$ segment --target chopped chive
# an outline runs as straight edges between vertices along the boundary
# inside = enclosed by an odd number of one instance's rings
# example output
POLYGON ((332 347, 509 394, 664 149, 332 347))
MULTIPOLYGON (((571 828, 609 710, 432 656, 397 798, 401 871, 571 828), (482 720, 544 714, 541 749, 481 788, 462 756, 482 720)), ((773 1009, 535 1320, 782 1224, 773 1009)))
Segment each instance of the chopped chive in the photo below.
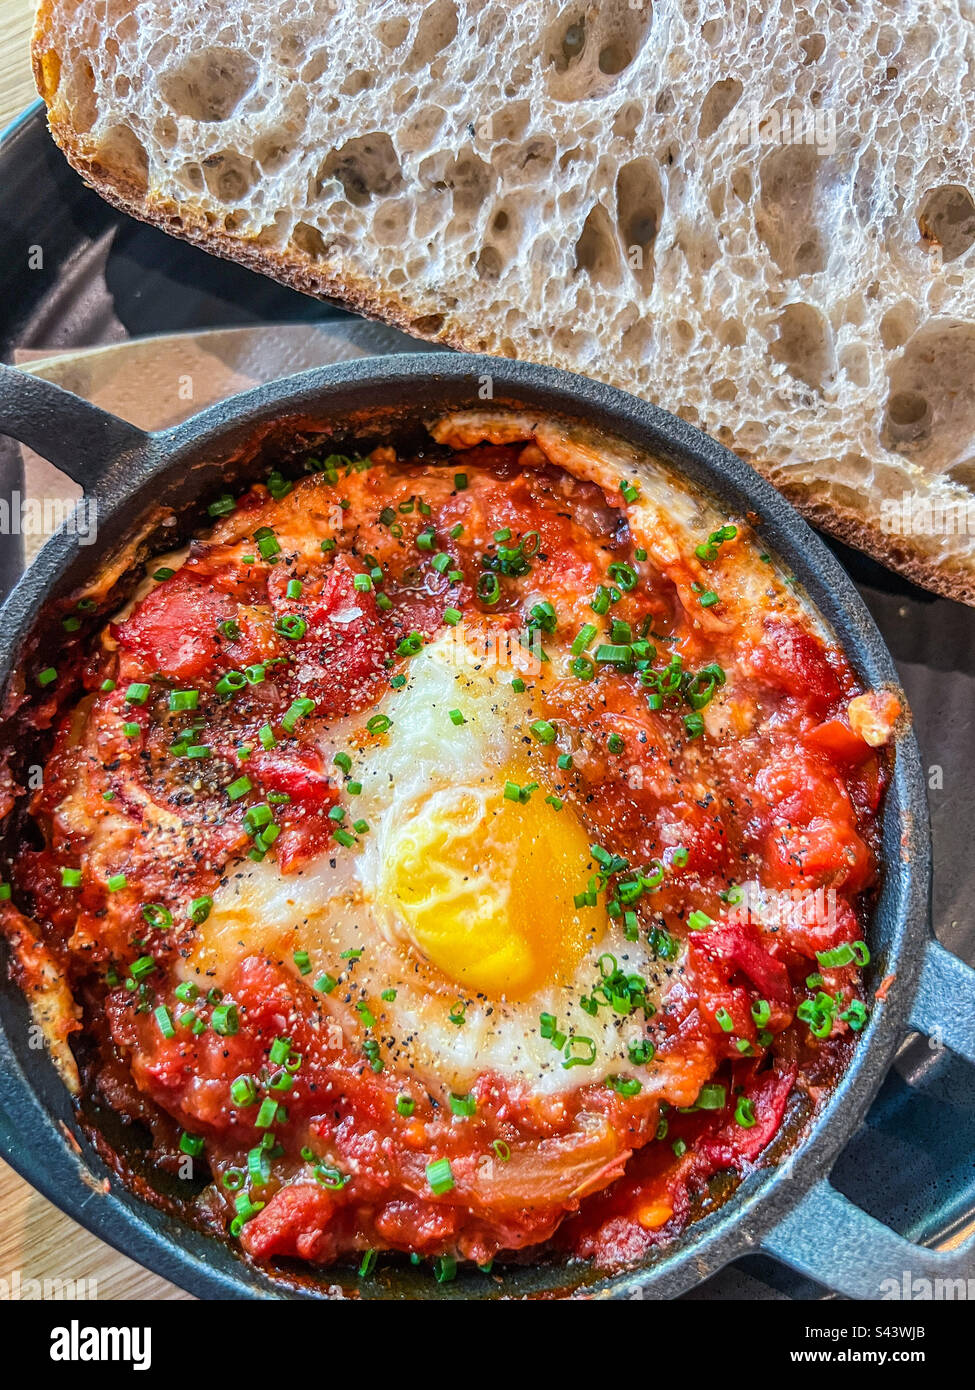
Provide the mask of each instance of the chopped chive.
POLYGON ((222 1036, 231 1036, 237 1034, 239 1027, 239 1016, 235 1004, 221 1004, 213 1009, 211 1020, 211 1025, 216 1033, 222 1036))
POLYGON ((163 1037, 167 1039, 172 1039, 175 1035, 175 1030, 169 1010, 165 1005, 160 1005, 154 1011, 154 1015, 163 1037))
POLYGON ((282 718, 282 727, 289 733, 293 732, 298 719, 311 714, 315 708, 315 703, 311 698, 303 697, 294 700, 288 710, 282 718))
POLYGON ((426 1176, 428 1184, 435 1195, 443 1195, 453 1190, 455 1184, 450 1162, 448 1158, 440 1158, 430 1162, 426 1166, 426 1176))
POLYGON ((204 895, 191 901, 187 910, 187 915, 195 924, 200 925, 209 917, 213 904, 212 896, 204 895))

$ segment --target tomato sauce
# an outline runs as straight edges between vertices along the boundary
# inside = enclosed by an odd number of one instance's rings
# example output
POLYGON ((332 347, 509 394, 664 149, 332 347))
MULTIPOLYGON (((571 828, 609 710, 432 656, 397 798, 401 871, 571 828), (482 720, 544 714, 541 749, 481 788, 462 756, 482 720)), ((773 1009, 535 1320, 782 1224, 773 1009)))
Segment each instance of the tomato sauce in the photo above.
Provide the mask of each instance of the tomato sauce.
POLYGON ((439 458, 400 461, 387 449, 363 461, 332 463, 291 487, 278 478, 250 490, 122 615, 88 640, 83 677, 60 706, 55 743, 29 809, 43 841, 12 863, 13 899, 3 905, 7 932, 27 931, 72 986, 83 1017, 64 1026, 96 1042, 78 1047, 88 1091, 152 1127, 155 1161, 175 1169, 188 1156, 209 1181, 189 1206, 261 1262, 287 1257, 317 1264, 387 1248, 436 1259, 440 1278, 462 1257, 484 1266, 509 1251, 550 1247, 613 1265, 679 1234, 717 1173, 741 1174, 761 1160, 791 1108, 811 1105, 836 1077, 867 1018, 861 975, 887 754, 852 728, 848 707, 863 691, 847 661, 770 577, 769 612, 733 604, 737 570, 760 562, 744 520, 664 566, 648 556, 619 496, 508 445, 484 444, 439 458), (586 624, 610 623, 616 660, 581 645, 570 674, 546 685, 546 718, 572 734, 585 757, 550 764, 557 798, 569 803, 609 862, 603 886, 672 979, 662 1011, 652 1020, 655 1085, 639 1089, 584 1084, 553 1098, 483 1072, 463 1124, 412 1074, 381 1065, 329 1025, 332 997, 272 954, 247 954, 223 989, 188 988, 179 971, 230 867, 246 858, 272 861, 286 877, 335 847, 340 782, 320 750, 322 724, 368 713, 410 661, 409 647, 471 614, 554 643, 571 640, 586 624), (624 901, 634 866, 647 883, 624 901))

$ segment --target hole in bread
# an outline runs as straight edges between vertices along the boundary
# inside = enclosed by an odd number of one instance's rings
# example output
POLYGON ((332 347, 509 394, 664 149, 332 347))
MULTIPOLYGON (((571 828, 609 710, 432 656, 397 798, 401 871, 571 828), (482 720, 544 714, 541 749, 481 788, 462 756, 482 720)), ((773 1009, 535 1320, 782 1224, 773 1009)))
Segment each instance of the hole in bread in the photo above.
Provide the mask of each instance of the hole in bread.
POLYGON ((922 237, 931 244, 940 244, 943 262, 950 262, 965 254, 975 242, 975 201, 968 189, 961 185, 953 184, 935 188, 925 195, 918 216, 918 224, 922 237))
POLYGON ((575 273, 585 272, 593 283, 606 287, 618 285, 620 274, 619 253, 610 218, 602 204, 596 203, 589 212, 575 248, 575 273))
POLYGON ((904 31, 902 48, 904 59, 909 63, 919 64, 931 56, 937 47, 939 38, 938 31, 934 25, 922 22, 904 31))
POLYGON ((375 26, 375 32, 380 41, 386 48, 391 50, 399 47, 409 35, 410 23, 408 17, 400 15, 383 20, 375 26))
POLYGON ((721 253, 716 238, 706 225, 697 224, 689 227, 685 227, 675 239, 674 245, 683 253, 689 270, 695 279, 704 275, 715 265, 721 253))
POLYGON ((191 54, 178 66, 161 73, 158 80, 161 96, 174 114, 203 122, 219 122, 227 120, 253 85, 257 75, 257 65, 246 52, 228 47, 214 47, 191 54))
POLYGON ((267 131, 254 145, 254 158, 263 171, 273 173, 280 169, 287 161, 294 149, 291 132, 285 129, 267 131))
POLYGON ((723 378, 714 383, 712 387, 712 395, 714 399, 725 402, 731 402, 735 400, 737 396, 737 388, 734 382, 727 378, 723 378))
POLYGON ((205 182, 202 169, 198 163, 190 162, 177 171, 176 176, 179 182, 192 193, 197 194, 202 193, 205 187, 205 182))
POLYGON ((885 350, 890 351, 902 346, 908 339, 916 326, 916 308, 910 301, 904 301, 885 312, 880 323, 881 342, 885 350))
POLYGON ((570 65, 581 57, 586 45, 586 27, 584 14, 579 14, 568 21, 563 27, 556 51, 552 55, 551 60, 560 72, 566 71, 570 65))
POLYGON ((760 165, 760 192, 755 229, 784 275, 793 276, 817 273, 826 267, 826 255, 818 228, 824 158, 810 145, 785 145, 767 154, 760 165))
POLYGON ((430 314, 413 319, 410 326, 412 331, 421 336, 434 336, 440 332, 444 324, 444 316, 440 314, 430 314))
POLYGON ((528 126, 531 116, 531 103, 526 100, 517 100, 509 103, 500 110, 491 113, 486 124, 487 138, 493 141, 508 141, 515 142, 521 138, 528 126))
POLYGON ((623 71, 632 62, 633 54, 629 46, 622 40, 616 40, 606 45, 600 50, 598 58, 599 71, 606 75, 613 76, 623 71))
POLYGON ((60 68, 60 83, 55 79, 52 86, 50 70, 44 67, 45 90, 59 91, 62 103, 70 110, 71 123, 78 133, 86 133, 92 129, 98 114, 94 74, 91 64, 87 59, 81 58, 64 68, 60 68))
POLYGON ((307 256, 315 260, 323 259, 327 253, 327 249, 323 236, 319 229, 305 222, 298 222, 293 228, 290 239, 291 243, 300 251, 307 256))
POLYGON ((504 263, 501 255, 497 248, 491 245, 486 245, 481 250, 476 260, 475 269, 479 278, 487 280, 496 280, 500 276, 504 263))
POLYGON ((877 53, 886 58, 896 52, 900 44, 900 35, 892 26, 884 24, 878 31, 876 45, 877 53))
POLYGON ((723 31, 723 23, 721 19, 716 18, 704 22, 701 27, 701 35, 704 42, 710 46, 715 45, 720 38, 723 31))
POLYGON ((839 365, 845 374, 854 385, 865 388, 870 384, 870 365, 867 351, 862 343, 853 343, 845 345, 840 354, 839 365))
POLYGON ((353 96, 371 88, 373 81, 373 75, 365 69, 356 69, 349 73, 340 85, 339 90, 341 94, 353 96))
POLYGON ((695 331, 692 325, 685 319, 681 318, 675 321, 672 331, 674 342, 678 349, 682 351, 688 350, 695 340, 695 331))
POLYGON ((546 179, 557 154, 555 142, 549 135, 540 135, 532 138, 519 148, 508 146, 497 147, 492 153, 492 163, 508 182, 517 177, 518 182, 540 183, 546 179))
POLYGON ((563 323, 552 333, 551 338, 552 345, 556 353, 568 357, 585 360, 592 355, 592 335, 569 327, 563 323))
POLYGON ((317 180, 317 190, 320 195, 327 180, 336 179, 340 183, 349 202, 358 207, 366 206, 375 196, 384 196, 398 190, 402 184, 402 175, 395 149, 389 136, 383 132, 376 131, 351 139, 339 148, 331 151, 321 166, 317 180))
POLYGON ((801 39, 800 44, 804 54, 803 63, 807 66, 819 60, 824 53, 826 44, 825 37, 819 33, 813 33, 801 39))
POLYGON ((212 196, 223 204, 239 203, 250 191, 260 177, 260 169, 254 161, 233 150, 218 152, 202 161, 205 183, 212 196))
POLYGON ((170 116, 162 116, 156 122, 153 129, 153 135, 156 143, 163 149, 170 150, 174 148, 178 137, 178 127, 176 121, 170 116))
POLYGON ((601 4, 576 5, 561 14, 548 28, 543 38, 545 63, 552 95, 559 101, 579 101, 603 94, 632 64, 643 44, 652 21, 652 6, 649 0, 634 5, 630 0, 604 0, 601 4))
POLYGON ((484 250, 493 253, 488 259, 489 265, 495 255, 498 259, 500 269, 519 253, 520 241, 521 219, 514 207, 499 205, 495 209, 490 219, 491 240, 485 244, 484 250))
POLYGON ((641 103, 632 101, 624 104, 616 114, 613 124, 613 134, 617 137, 626 140, 633 140, 644 116, 644 109, 641 103))
POLYGON ((409 112, 417 98, 418 90, 416 86, 405 83, 401 83, 394 91, 393 98, 393 109, 396 116, 403 117, 409 112))
POLYGON ((806 303, 794 303, 785 307, 777 322, 779 337, 771 344, 770 353, 775 360, 784 364, 791 376, 820 392, 834 373, 834 359, 830 333, 826 321, 817 309, 806 303))
POLYGON ((707 139, 716 131, 740 99, 743 91, 742 83, 734 78, 726 78, 714 83, 707 93, 702 104, 698 127, 698 138, 707 139))
POLYGON ((302 85, 311 85, 318 83, 329 67, 330 63, 330 56, 328 50, 321 49, 311 55, 301 70, 299 77, 302 85))
POLYGON ((664 202, 658 170, 650 160, 638 159, 621 167, 617 178, 616 191, 619 236, 627 263, 637 283, 645 294, 649 293, 654 284, 654 244, 663 214, 664 202))
POLYGON ((434 194, 450 194, 452 211, 451 234, 466 232, 487 197, 495 178, 490 167, 474 154, 468 152, 456 157, 449 157, 443 150, 425 159, 419 166, 418 173, 420 183, 434 194))
POLYGON ((97 147, 97 162, 122 187, 130 185, 142 195, 148 187, 148 155, 145 147, 128 125, 118 124, 110 127, 100 136, 97 147))
POLYGON ((653 341, 652 325, 646 320, 640 317, 623 334, 621 340, 621 350, 626 361, 643 362, 647 356, 653 341))
POLYGON ((466 154, 451 162, 446 171, 444 181, 452 193, 452 204, 455 217, 470 218, 482 205, 492 184, 491 168, 475 155, 466 154))
POLYGON ((753 192, 753 184, 750 172, 746 167, 742 166, 733 171, 731 178, 731 187, 737 198, 744 204, 750 203, 753 192))
POLYGON ((458 28, 458 16, 454 0, 434 0, 424 5, 422 15, 418 24, 412 48, 407 63, 410 70, 430 65, 437 56, 454 41, 458 28))
POLYGON ((439 134, 445 118, 445 113, 440 106, 430 105, 421 109, 411 116, 409 121, 397 131, 398 148, 401 153, 421 153, 430 149, 439 134))
POLYGON ((404 200, 388 199, 378 206, 373 217, 371 232, 376 243, 383 246, 402 245, 409 234, 411 219, 411 205, 404 200))
POLYGON ((277 38, 273 51, 279 65, 286 69, 294 70, 306 59, 308 48, 308 32, 302 25, 293 25, 277 30, 277 38))
POLYGON ((904 434, 916 438, 926 431, 930 420, 931 412, 930 405, 926 397, 915 391, 902 391, 889 398, 887 412, 891 427, 904 434))
POLYGON ((975 323, 956 320, 931 321, 914 334, 890 368, 888 397, 882 436, 885 446, 905 454, 930 471, 943 472, 975 464, 975 391, 971 388, 975 375, 975 323))
POLYGON ((722 322, 718 331, 719 342, 725 347, 736 348, 743 346, 746 340, 746 333, 741 323, 737 320, 731 319, 722 322))

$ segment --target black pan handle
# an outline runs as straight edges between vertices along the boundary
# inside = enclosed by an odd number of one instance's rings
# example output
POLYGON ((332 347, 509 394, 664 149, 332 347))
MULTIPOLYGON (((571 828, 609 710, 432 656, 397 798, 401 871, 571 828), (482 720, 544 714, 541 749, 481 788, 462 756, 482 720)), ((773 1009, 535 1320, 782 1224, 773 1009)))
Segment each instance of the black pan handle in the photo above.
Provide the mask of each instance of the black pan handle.
POLYGON ((952 1249, 929 1249, 900 1235, 850 1201, 824 1178, 818 1182, 760 1244, 763 1252, 846 1298, 872 1301, 954 1297, 944 1289, 957 1288, 959 1279, 967 1285, 975 1269, 975 1236, 970 1236, 952 1249))
POLYGON ((111 469, 145 450, 150 440, 147 433, 54 384, 0 362, 0 434, 6 434, 31 448, 82 487, 86 493, 93 491, 111 469))
MULTIPOLYGON (((823 1177, 761 1242, 762 1251, 847 1298, 876 1300, 951 1297, 958 1280, 970 1281, 975 1273, 975 1234, 949 1249, 927 1249, 898 1234, 854 1204, 823 1177)), ((934 1046, 944 1046, 975 1065, 975 971, 932 939, 928 942, 919 985, 910 1016, 910 1028, 927 1035, 934 1046)), ((780 1179, 790 1176, 781 1169, 795 1162, 794 1156, 780 1167, 780 1179)))

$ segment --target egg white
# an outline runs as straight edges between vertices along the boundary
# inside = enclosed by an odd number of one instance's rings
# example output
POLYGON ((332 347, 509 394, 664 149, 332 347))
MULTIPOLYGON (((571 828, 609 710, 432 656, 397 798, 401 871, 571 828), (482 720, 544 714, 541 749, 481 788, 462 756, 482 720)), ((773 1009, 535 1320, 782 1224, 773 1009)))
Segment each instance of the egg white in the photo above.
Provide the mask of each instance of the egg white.
MULTIPOLYGON (((323 739, 324 753, 348 752, 361 794, 343 797, 348 822, 362 818, 370 825, 355 847, 337 847, 283 876, 272 856, 260 864, 245 860, 215 893, 212 914, 199 930, 197 950, 184 967, 190 976, 203 969, 224 984, 241 958, 261 950, 294 972, 293 951, 307 951, 312 965, 306 985, 326 971, 340 982, 323 1000, 331 1020, 353 1048, 372 1038, 378 1042, 385 1067, 415 1074, 429 1090, 464 1094, 481 1074, 494 1073, 515 1089, 551 1096, 618 1074, 646 1079, 646 1071, 628 1061, 627 1046, 646 1035, 642 1012, 623 1017, 604 1005, 594 1018, 579 1004, 600 982, 600 961, 609 952, 624 970, 646 979, 650 1001, 657 1004, 668 979, 643 942, 625 942, 620 926, 600 908, 579 910, 594 913, 597 928, 569 978, 553 979, 520 1000, 464 988, 424 958, 383 891, 384 871, 402 836, 423 816, 459 815, 458 799, 466 798, 465 814, 473 815, 496 794, 507 769, 532 757, 529 726, 537 715, 531 682, 523 693, 512 689, 512 672, 451 633, 410 659, 406 685, 390 692, 364 716, 331 725, 323 739), (594 1040, 593 1064, 564 1067, 562 1054, 541 1032, 541 1014, 553 1015, 561 1032, 594 1040), (387 732, 370 737, 364 730, 366 717, 383 713, 391 722, 387 732), (455 727, 449 711, 460 710, 465 722, 455 727)), ((584 889, 592 864, 581 863, 579 889, 584 889)), ((574 816, 568 804, 551 815, 574 816)))

